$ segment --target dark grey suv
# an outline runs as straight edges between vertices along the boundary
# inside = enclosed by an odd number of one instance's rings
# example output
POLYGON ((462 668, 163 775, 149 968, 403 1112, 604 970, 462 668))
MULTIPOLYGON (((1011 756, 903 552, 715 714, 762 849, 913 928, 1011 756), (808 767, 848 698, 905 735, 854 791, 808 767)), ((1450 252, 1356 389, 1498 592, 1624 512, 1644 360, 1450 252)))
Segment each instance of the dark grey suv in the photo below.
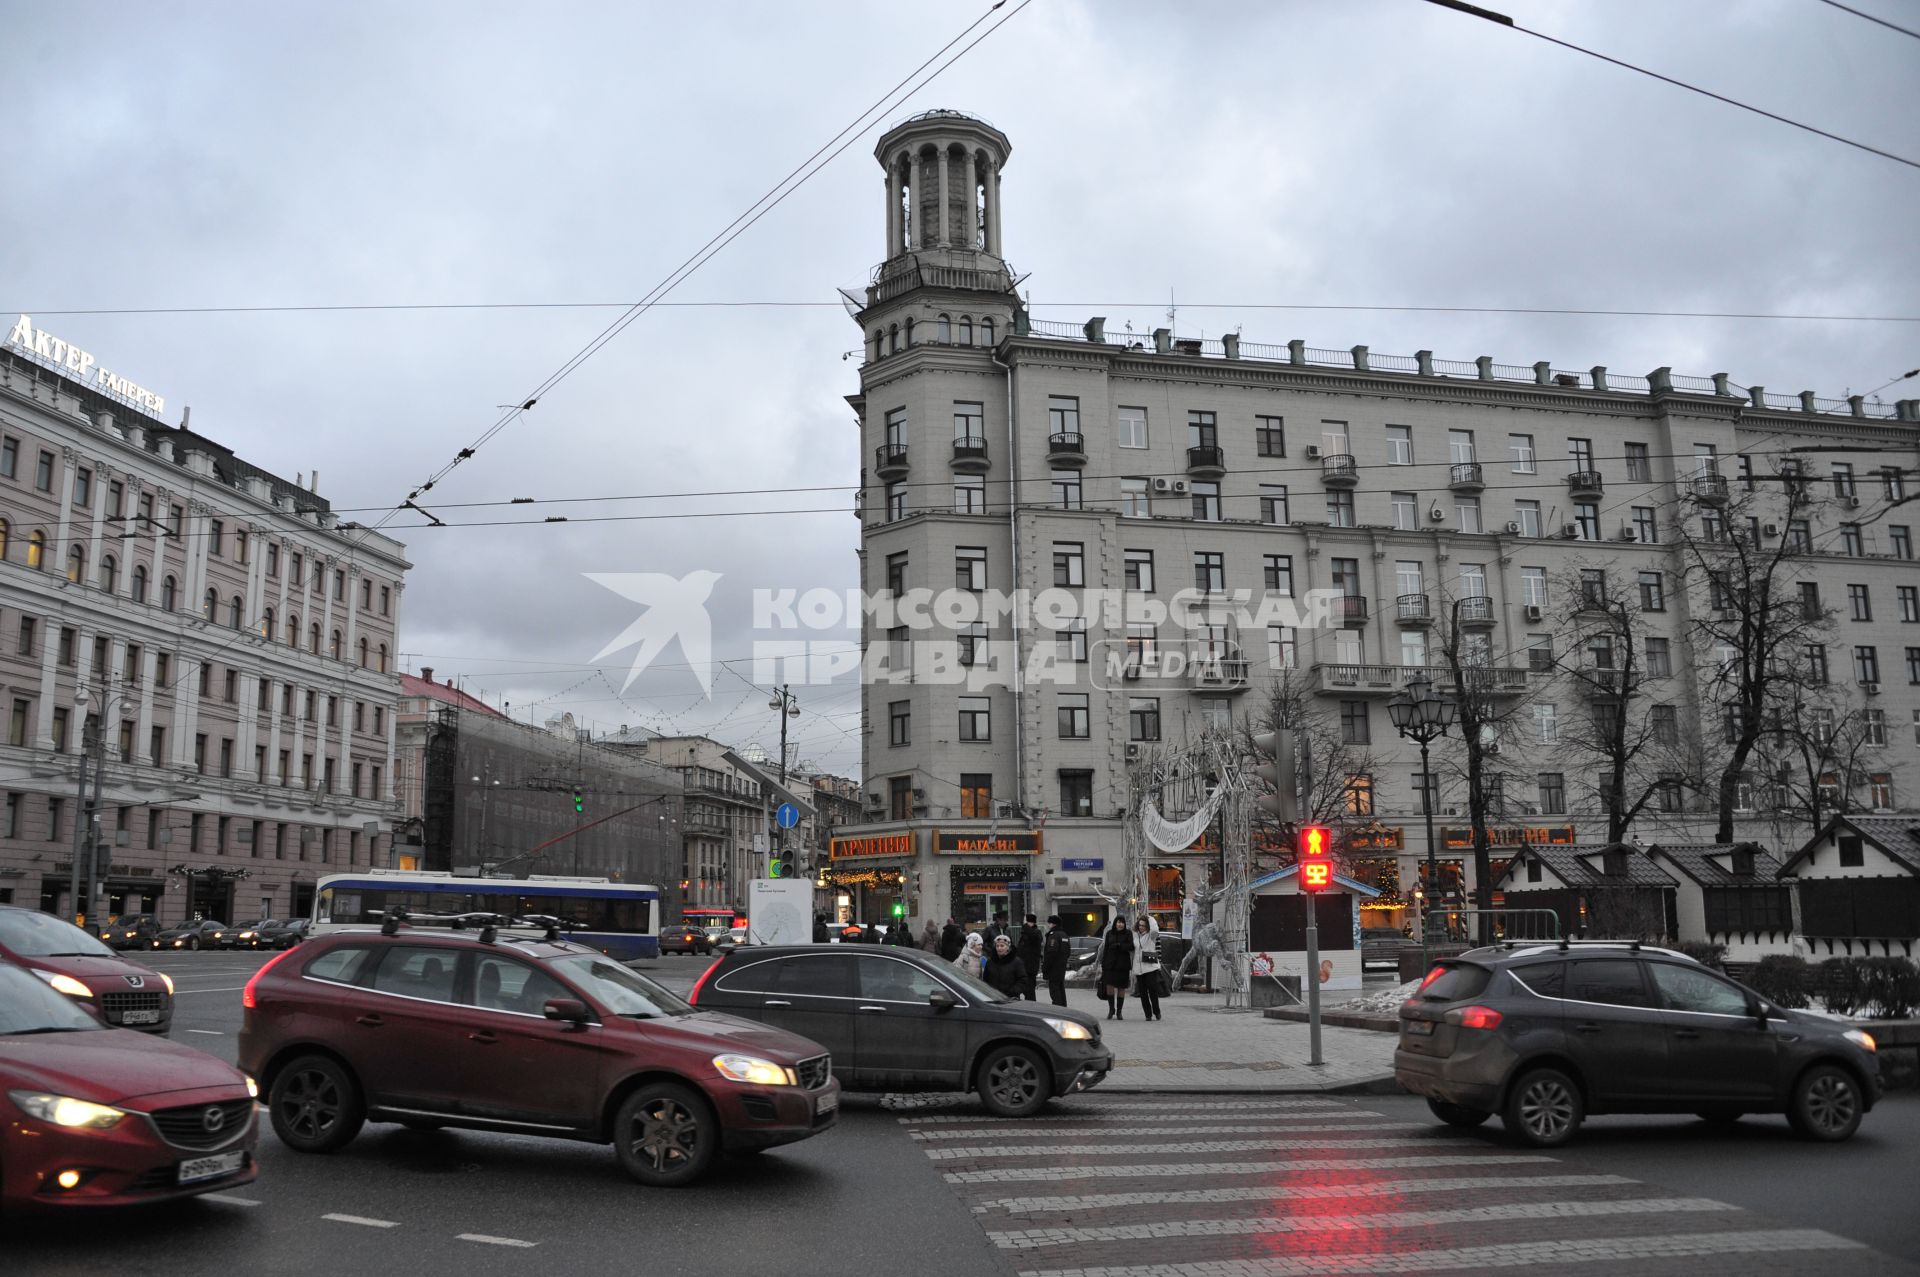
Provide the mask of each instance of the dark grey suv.
POLYGON ((724 955, 700 978, 688 1000, 702 1011, 717 1011, 769 1024, 817 1041, 832 1055, 832 1067, 843 1088, 860 1091, 975 1090, 989 1109, 1002 1116, 1023 1117, 1038 1111, 1053 1097, 1085 1090, 1103 1081, 1113 1064, 1112 1052, 1102 1043, 1099 1023, 1087 1012, 1009 998, 933 955, 892 946, 820 945, 742 947, 724 955))
POLYGON ((1509 1133, 1528 1144, 1554 1147, 1572 1138, 1586 1115, 1611 1113, 1691 1113, 1711 1122, 1733 1121, 1748 1113, 1785 1113, 1796 1130, 1809 1138, 1834 1142, 1850 1137, 1881 1092, 1878 1061, 1872 1036, 1842 1022, 1770 1005, 1763 997, 1675 951, 1625 944, 1525 944, 1480 948, 1439 962, 1400 1011, 1400 1043, 1395 1055, 1395 1077, 1406 1090, 1424 1096, 1435 1115, 1452 1126, 1473 1127, 1499 1112, 1509 1133))

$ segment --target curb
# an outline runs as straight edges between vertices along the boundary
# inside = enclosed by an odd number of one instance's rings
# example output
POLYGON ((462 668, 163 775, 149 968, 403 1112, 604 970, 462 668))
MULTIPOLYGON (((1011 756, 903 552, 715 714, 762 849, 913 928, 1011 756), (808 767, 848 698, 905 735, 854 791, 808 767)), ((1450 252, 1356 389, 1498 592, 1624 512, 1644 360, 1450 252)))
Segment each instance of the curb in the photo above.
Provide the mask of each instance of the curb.
MULTIPOLYGON (((1383 1015, 1372 1013, 1322 1010, 1321 1022, 1325 1025, 1388 1033, 1399 1033, 1398 1015, 1383 1015)), ((1270 1019, 1301 1023, 1310 1022, 1306 1011, 1290 1007, 1265 1008, 1263 1014, 1270 1019)))
POLYGON ((1139 1084, 1107 1083, 1080 1094, 1091 1097, 1108 1094, 1149 1095, 1265 1096, 1278 1095, 1392 1095, 1405 1093, 1389 1072, 1359 1079, 1322 1085, 1228 1086, 1180 1085, 1157 1087, 1139 1084))

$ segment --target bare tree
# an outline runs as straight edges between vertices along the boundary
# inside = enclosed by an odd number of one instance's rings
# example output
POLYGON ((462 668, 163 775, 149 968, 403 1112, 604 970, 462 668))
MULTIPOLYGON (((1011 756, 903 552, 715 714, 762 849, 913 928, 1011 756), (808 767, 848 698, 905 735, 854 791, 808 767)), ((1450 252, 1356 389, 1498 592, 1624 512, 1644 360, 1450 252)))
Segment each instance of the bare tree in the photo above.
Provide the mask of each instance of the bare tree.
MULTIPOLYGON (((1244 725, 1244 749, 1254 753, 1253 736, 1269 731, 1293 733, 1300 777, 1299 822, 1342 828, 1351 816, 1372 814, 1371 782, 1378 762, 1370 747, 1372 732, 1389 729, 1383 715, 1368 714, 1366 741, 1347 740, 1348 730, 1327 702, 1307 691, 1307 682, 1297 670, 1286 669, 1271 686, 1266 705, 1250 713, 1244 725), (1361 789, 1357 778, 1365 778, 1366 788, 1361 789)), ((1254 811, 1254 847, 1289 848, 1295 832, 1264 811, 1254 811)))
POLYGON ((1884 718, 1874 718, 1875 710, 1847 706, 1828 684, 1803 684, 1792 687, 1792 700, 1776 712, 1753 754, 1747 778, 1750 806, 1803 821, 1808 829, 1819 830, 1830 816, 1861 807, 1854 795, 1867 785, 1887 739, 1884 718))
POLYGON ((1717 776, 1710 779, 1717 801, 1716 843, 1732 844, 1737 793, 1771 720, 1795 701, 1797 691, 1813 679, 1811 648, 1831 629, 1826 609, 1805 604, 1799 582, 1812 544, 1809 515, 1820 503, 1795 458, 1768 483, 1727 501, 1727 485, 1716 475, 1693 480, 1696 510, 1682 509, 1670 524, 1681 548, 1682 575, 1699 597, 1689 627, 1688 641, 1698 659, 1711 661, 1702 691, 1723 710, 1725 746, 1717 776))

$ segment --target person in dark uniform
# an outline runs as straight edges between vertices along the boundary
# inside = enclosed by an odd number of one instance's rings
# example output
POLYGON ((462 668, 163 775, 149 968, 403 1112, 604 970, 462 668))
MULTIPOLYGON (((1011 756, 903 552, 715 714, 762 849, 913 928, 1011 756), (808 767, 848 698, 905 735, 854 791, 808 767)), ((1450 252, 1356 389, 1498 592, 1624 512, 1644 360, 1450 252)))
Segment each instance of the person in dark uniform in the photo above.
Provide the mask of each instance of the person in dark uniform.
POLYGON ((1066 1006, 1065 981, 1072 947, 1063 929, 1059 915, 1051 915, 1048 919, 1049 926, 1043 941, 1039 969, 1047 982, 1051 1004, 1058 1006, 1066 1006))
POLYGON ((812 936, 813 943, 820 944, 827 943, 829 938, 828 927, 824 914, 816 914, 813 925, 812 936))
POLYGON ((942 930, 939 945, 939 952, 942 959, 952 963, 957 959, 965 946, 966 934, 954 918, 950 916, 942 930))
POLYGON ((1023 1000, 1036 1001, 1036 990, 1041 968, 1043 941, 1036 914, 1028 913, 1014 944, 1015 951, 1020 958, 1024 969, 1025 981, 1022 991, 1023 1000))

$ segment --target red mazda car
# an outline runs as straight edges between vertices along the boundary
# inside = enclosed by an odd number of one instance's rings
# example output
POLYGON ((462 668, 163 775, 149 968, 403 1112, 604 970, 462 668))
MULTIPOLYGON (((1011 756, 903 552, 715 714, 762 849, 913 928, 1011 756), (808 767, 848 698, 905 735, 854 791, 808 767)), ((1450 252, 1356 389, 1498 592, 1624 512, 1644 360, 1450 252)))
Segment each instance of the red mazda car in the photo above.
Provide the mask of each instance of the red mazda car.
POLYGON ((255 1178, 255 1093, 251 1082, 226 1063, 178 1044, 103 1026, 92 1014, 20 967, 0 961, 0 1209, 137 1204, 200 1193, 246 1183, 255 1178))
POLYGON ((309 940, 263 966, 245 987, 238 1063, 264 1090, 276 1135, 297 1152, 329 1153, 352 1140, 366 1120, 423 1128, 456 1127, 613 1144, 626 1172, 649 1186, 681 1186, 701 1176, 720 1152, 758 1150, 811 1137, 836 1123, 840 1092, 824 1047, 784 1030, 694 1008, 632 969, 590 948, 558 939, 496 938, 492 929, 453 931, 398 926, 390 932, 340 932, 309 940))
POLYGON ((59 917, 15 906, 0 906, 0 957, 34 973, 56 991, 93 1007, 107 1024, 163 1035, 169 1031, 173 1010, 173 984, 171 978, 120 955, 99 940, 59 917))

